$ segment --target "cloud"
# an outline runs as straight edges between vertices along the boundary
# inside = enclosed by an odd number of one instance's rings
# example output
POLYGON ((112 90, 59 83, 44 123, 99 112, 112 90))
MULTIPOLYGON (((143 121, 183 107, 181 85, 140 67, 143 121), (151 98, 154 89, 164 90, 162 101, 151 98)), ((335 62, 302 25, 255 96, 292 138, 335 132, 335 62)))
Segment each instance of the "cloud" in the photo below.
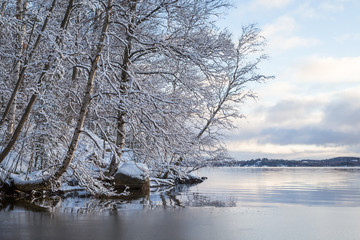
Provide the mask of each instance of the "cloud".
POLYGON ((322 151, 331 149, 332 150, 337 150, 342 149, 342 147, 328 146, 306 145, 302 144, 282 145, 277 144, 273 143, 264 144, 251 140, 253 141, 249 141, 240 143, 231 143, 227 144, 229 150, 232 151, 237 151, 242 150, 248 152, 252 152, 276 154, 280 153, 285 154, 290 154, 298 152, 309 151, 322 151))
POLYGON ((354 41, 360 41, 360 34, 358 33, 344 33, 344 34, 333 37, 335 38, 333 39, 339 43, 345 43, 345 42, 353 40, 354 41))
POLYGON ((268 37, 270 36, 274 36, 281 33, 289 33, 293 32, 296 27, 296 24, 294 18, 286 16, 282 16, 278 18, 277 18, 274 23, 270 24, 264 26, 263 31, 262 30, 263 35, 268 37))
POLYGON ((324 11, 333 13, 342 12, 344 9, 344 7, 341 1, 331 1, 327 2, 324 2, 320 4, 319 9, 324 11))
POLYGON ((264 7, 267 8, 271 9, 274 8, 282 8, 288 5, 293 0, 270 0, 272 1, 266 0, 255 0, 252 4, 251 6, 254 8, 264 7))
POLYGON ((270 106, 262 106, 260 111, 251 112, 259 118, 251 117, 252 121, 244 125, 232 136, 227 139, 226 143, 230 151, 239 158, 255 158, 259 157, 282 158, 322 158, 349 155, 360 155, 360 100, 360 87, 352 89, 338 91, 338 92, 326 95, 285 98, 270 106))
POLYGON ((260 158, 265 157, 269 158, 290 159, 321 159, 334 157, 339 156, 344 156, 350 154, 347 148, 343 146, 326 145, 290 144, 286 145, 274 144, 265 144, 257 142, 252 140, 252 141, 238 143, 234 142, 228 143, 227 146, 232 156, 238 159, 247 160, 254 158, 260 158))
POLYGON ((351 34, 347 33, 334 37, 334 40, 341 43, 347 41, 352 38, 351 34))
POLYGON ((282 50, 286 50, 301 47, 309 47, 317 45, 320 41, 316 39, 310 38, 305 38, 296 36, 290 37, 289 37, 280 36, 275 39, 277 43, 273 43, 273 48, 281 49, 282 50))
POLYGON ((269 48, 275 52, 279 50, 286 50, 299 47, 308 47, 317 45, 320 41, 318 39, 301 37, 302 36, 296 36, 294 33, 298 26, 295 22, 294 18, 286 16, 282 16, 277 19, 274 23, 266 25, 263 28, 262 35, 268 40, 269 44, 269 48))
POLYGON ((294 98, 281 100, 273 106, 267 109, 266 116, 266 122, 272 126, 272 127, 276 127, 280 126, 285 127, 285 126, 298 127, 311 124, 315 124, 321 121, 322 115, 319 111, 319 106, 325 102, 321 99, 304 97, 301 99, 296 99, 294 98))
POLYGON ((348 145, 356 145, 360 144, 360 131, 355 131, 346 133, 336 129, 332 130, 332 129, 323 128, 320 126, 309 126, 298 129, 271 128, 264 129, 261 133, 261 135, 266 136, 259 142, 264 144, 269 143, 283 145, 292 145, 296 144, 303 145, 316 145, 320 146, 331 145, 339 146, 348 145))
POLYGON ((330 100, 326 102, 320 99, 316 99, 312 102, 308 100, 284 100, 279 102, 267 110, 265 121, 266 125, 264 125, 254 138, 259 140, 259 143, 268 144, 276 144, 285 145, 294 144, 317 145, 325 145, 329 144, 340 145, 356 145, 360 144, 360 97, 355 92, 345 91, 340 94, 333 96, 330 100))
MULTIPOLYGON (((326 105, 324 111, 324 117, 321 123, 329 128, 333 128, 345 133, 350 134, 356 134, 360 129, 360 96, 356 93, 348 91, 344 91, 343 95, 337 96, 337 98, 326 105)), ((357 140, 360 141, 360 138, 357 140)))
POLYGON ((344 4, 348 1, 347 0, 343 1, 344 0, 329 0, 325 1, 320 1, 322 2, 318 4, 315 2, 309 1, 305 1, 299 5, 295 13, 299 16, 309 18, 321 18, 325 17, 328 19, 329 17, 333 18, 335 14, 336 14, 344 12, 345 8, 344 4))
POLYGON ((360 57, 344 57, 340 58, 328 57, 311 57, 301 64, 298 69, 296 74, 299 80, 307 82, 320 82, 333 83, 356 82, 360 82, 360 57))
POLYGON ((301 16, 302 17, 310 18, 314 18, 318 16, 317 10, 315 9, 313 5, 312 6, 309 2, 305 2, 300 5, 296 11, 297 15, 301 16))

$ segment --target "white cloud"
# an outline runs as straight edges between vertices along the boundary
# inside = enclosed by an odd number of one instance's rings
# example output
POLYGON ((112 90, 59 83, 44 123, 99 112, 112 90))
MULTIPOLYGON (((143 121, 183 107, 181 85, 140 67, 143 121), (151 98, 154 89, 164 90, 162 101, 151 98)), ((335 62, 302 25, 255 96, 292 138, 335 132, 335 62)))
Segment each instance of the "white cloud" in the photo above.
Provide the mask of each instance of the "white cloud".
POLYGON ((328 57, 311 57, 304 62, 299 68, 296 74, 299 81, 306 82, 314 82, 337 83, 356 82, 360 82, 360 57, 344 57, 340 58, 328 57))
POLYGON ((263 7, 268 8, 282 8, 288 5, 293 0, 260 0, 256 0, 252 3, 252 7, 255 8, 263 7))
POLYGON ((344 12, 345 8, 344 3, 348 0, 342 1, 344 0, 327 0, 325 1, 321 1, 323 2, 317 4, 315 1, 305 1, 299 5, 296 11, 297 14, 302 17, 311 18, 315 18, 324 17, 328 18, 331 17, 335 17, 332 15, 344 12))
POLYGON ((320 4, 319 9, 322 10, 329 12, 335 13, 338 12, 342 12, 344 9, 344 7, 341 2, 337 1, 332 2, 332 1, 328 2, 322 2, 324 3, 320 4))
POLYGON ((301 4, 296 11, 297 15, 304 17, 311 18, 317 17, 318 15, 317 11, 316 10, 313 5, 312 5, 308 2, 304 2, 306 3, 301 4))
POLYGON ((317 45, 319 43, 319 39, 300 37, 302 36, 296 36, 294 33, 297 28, 297 25, 293 17, 283 16, 278 18, 275 22, 271 24, 265 25, 263 29, 262 34, 268 40, 269 44, 269 48, 275 53, 280 50, 288 50, 293 48, 302 47, 308 47, 317 45))
POLYGON ((265 37, 270 37, 275 36, 279 34, 283 34, 285 33, 287 34, 293 32, 296 27, 296 24, 294 18, 286 16, 282 16, 278 18, 277 18, 274 23, 270 24, 264 26, 262 33, 265 37))
MULTIPOLYGON (((273 158, 298 159, 306 159, 310 158, 317 159, 321 159, 347 155, 350 153, 345 146, 337 146, 331 145, 323 146, 318 145, 296 144, 285 145, 275 144, 263 144, 259 143, 254 140, 249 141, 235 142, 228 142, 226 145, 232 156, 233 156, 239 159, 244 159, 264 157, 273 158)), ((353 153, 354 155, 357 153, 353 153)))
POLYGON ((309 47, 317 45, 319 42, 319 40, 310 38, 297 37, 297 36, 292 37, 278 36, 272 40, 272 47, 276 49, 285 50, 291 49, 299 47, 309 47))
POLYGON ((334 40, 341 43, 342 42, 344 42, 350 39, 351 39, 352 36, 350 34, 346 33, 335 37, 334 40))
POLYGON ((359 41, 360 39, 360 33, 345 33, 341 35, 339 35, 335 37, 334 38, 335 41, 341 43, 345 43, 345 42, 350 40, 359 41))

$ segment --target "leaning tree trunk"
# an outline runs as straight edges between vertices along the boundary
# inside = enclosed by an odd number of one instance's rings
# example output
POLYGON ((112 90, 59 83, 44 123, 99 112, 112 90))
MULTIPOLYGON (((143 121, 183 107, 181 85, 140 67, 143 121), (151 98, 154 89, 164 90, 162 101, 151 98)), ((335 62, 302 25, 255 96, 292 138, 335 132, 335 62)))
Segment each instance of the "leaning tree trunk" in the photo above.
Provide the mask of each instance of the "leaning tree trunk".
POLYGON ((6 9, 7 1, 4 1, 1 6, 0 16, 3 17, 5 10, 6 9))
MULTIPOLYGON (((10 107, 8 119, 8 129, 6 135, 6 141, 9 141, 14 131, 16 112, 16 97, 10 107)), ((20 57, 24 49, 23 48, 24 42, 23 35, 25 32, 26 25, 24 23, 19 23, 18 30, 17 37, 16 35, 17 41, 17 55, 20 57)), ((27 1, 23 3, 23 0, 17 0, 16 3, 16 19, 20 21, 21 22, 23 19, 24 14, 26 13, 27 7, 27 1)), ((21 66, 20 61, 17 59, 14 60, 15 64, 15 74, 14 78, 18 80, 20 72, 21 66)), ((12 81, 10 84, 13 85, 12 81)))
POLYGON ((89 75, 84 97, 83 96, 82 104, 79 116, 75 130, 67 152, 60 167, 56 170, 54 174, 49 177, 39 181, 38 180, 30 182, 25 181, 20 183, 14 183, 14 187, 19 190, 24 191, 28 191, 45 189, 50 187, 52 183, 58 180, 66 171, 72 160, 79 141, 80 134, 82 130, 91 99, 91 94, 92 94, 95 76, 98 68, 98 65, 104 45, 106 36, 109 26, 110 20, 110 16, 113 0, 108 0, 106 11, 106 15, 104 20, 101 34, 97 48, 95 57, 92 62, 91 69, 89 75))

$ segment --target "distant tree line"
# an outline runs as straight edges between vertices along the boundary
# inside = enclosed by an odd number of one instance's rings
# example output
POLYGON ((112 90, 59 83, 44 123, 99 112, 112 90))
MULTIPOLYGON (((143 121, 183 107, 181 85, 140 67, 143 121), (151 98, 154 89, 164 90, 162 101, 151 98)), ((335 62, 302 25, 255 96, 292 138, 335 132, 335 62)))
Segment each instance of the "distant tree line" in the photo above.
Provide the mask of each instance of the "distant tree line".
POLYGON ((261 158, 263 159, 242 160, 215 161, 210 164, 211 166, 222 167, 228 166, 235 167, 360 167, 360 158, 352 157, 339 157, 335 158, 321 160, 293 160, 273 159, 261 158))

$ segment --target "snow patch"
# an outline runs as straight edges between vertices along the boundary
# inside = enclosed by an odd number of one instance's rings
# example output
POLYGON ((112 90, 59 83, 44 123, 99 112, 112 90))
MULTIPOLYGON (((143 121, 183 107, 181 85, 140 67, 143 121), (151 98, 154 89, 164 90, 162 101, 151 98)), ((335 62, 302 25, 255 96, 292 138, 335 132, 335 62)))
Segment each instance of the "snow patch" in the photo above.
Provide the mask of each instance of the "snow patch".
MULTIPOLYGON (((15 185, 34 184, 39 184, 45 180, 50 178, 50 175, 48 174, 43 174, 43 172, 41 171, 37 171, 35 172, 34 172, 25 179, 20 177, 20 175, 18 174, 10 174, 10 178, 14 183, 15 185)), ((21 176, 23 176, 22 174, 21 176)))

